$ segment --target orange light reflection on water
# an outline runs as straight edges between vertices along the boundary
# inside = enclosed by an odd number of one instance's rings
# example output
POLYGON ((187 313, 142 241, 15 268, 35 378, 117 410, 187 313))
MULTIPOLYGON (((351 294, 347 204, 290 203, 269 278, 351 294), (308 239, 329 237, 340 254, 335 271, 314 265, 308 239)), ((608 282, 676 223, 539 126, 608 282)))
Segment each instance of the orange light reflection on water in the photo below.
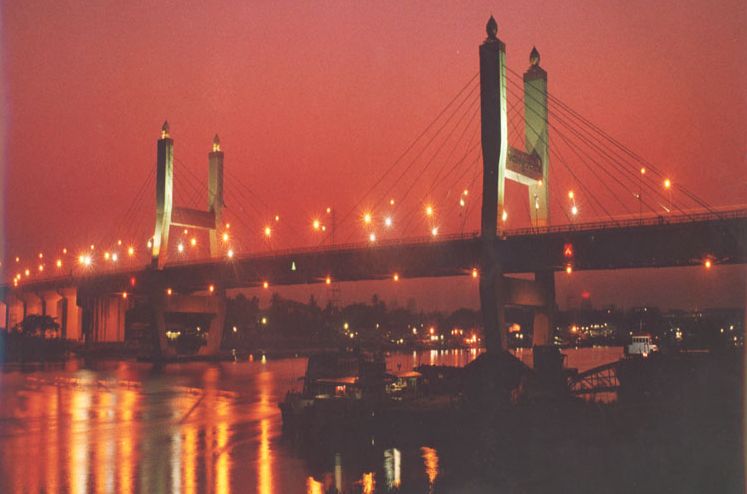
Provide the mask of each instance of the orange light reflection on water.
POLYGON ((433 486, 439 473, 439 459, 437 451, 433 448, 427 447, 422 447, 421 450, 422 457, 424 461, 425 470, 430 486, 433 486))
POLYGON ((306 494, 324 494, 323 483, 316 481, 312 476, 308 476, 306 484, 306 494))

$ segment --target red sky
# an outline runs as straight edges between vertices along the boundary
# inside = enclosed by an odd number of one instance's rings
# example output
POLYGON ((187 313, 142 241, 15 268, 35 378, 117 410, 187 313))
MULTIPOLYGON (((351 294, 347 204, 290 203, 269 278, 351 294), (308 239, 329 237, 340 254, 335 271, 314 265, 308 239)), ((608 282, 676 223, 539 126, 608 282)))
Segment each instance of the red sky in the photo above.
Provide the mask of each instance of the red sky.
MULTIPOLYGON (((2 3, 2 175, 5 264, 17 254, 25 258, 67 246, 74 250, 105 237, 121 220, 155 163, 155 141, 163 119, 168 118, 176 144, 177 165, 203 178, 212 135, 219 132, 226 155, 227 183, 236 177, 251 188, 268 211, 254 212, 235 198, 227 201, 232 215, 246 209, 242 225, 246 251, 261 248, 261 229, 270 211, 282 215, 284 228, 273 239, 274 248, 312 241, 306 228, 314 215, 328 205, 345 212, 478 69, 477 51, 489 13, 496 17, 512 70, 524 71, 531 46, 539 48, 552 93, 712 204, 722 206, 747 202, 747 67, 747 4, 743 1, 512 2, 320 2, 83 2, 31 1, 2 3)), ((570 291, 589 288, 596 303, 622 298, 630 304, 652 301, 666 304, 667 286, 712 283, 702 296, 683 294, 669 299, 672 305, 699 303, 744 304, 744 270, 718 268, 718 278, 707 282, 688 272, 651 272, 664 286, 646 289, 628 278, 579 275, 570 291), (618 294, 618 281, 628 290, 618 294)), ((152 189, 141 204, 143 229, 152 229, 152 189)), ((450 305, 441 287, 412 294, 450 305)), ((475 297, 465 286, 464 302, 475 297)))

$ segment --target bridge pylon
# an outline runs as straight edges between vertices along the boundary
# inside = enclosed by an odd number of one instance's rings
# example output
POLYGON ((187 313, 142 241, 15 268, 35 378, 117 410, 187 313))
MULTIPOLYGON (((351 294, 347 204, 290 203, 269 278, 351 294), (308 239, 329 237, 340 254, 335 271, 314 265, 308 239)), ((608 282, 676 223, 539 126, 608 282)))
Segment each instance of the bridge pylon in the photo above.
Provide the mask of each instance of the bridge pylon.
POLYGON ((525 151, 509 147, 507 125, 506 46, 497 36, 498 26, 492 15, 486 24, 487 37, 480 47, 481 131, 483 159, 483 189, 481 227, 481 257, 480 300, 485 332, 486 347, 490 354, 507 350, 505 305, 526 305, 535 307, 535 345, 551 345, 555 300, 554 271, 536 273, 534 282, 504 277, 503 263, 506 253, 501 253, 498 244, 498 237, 507 221, 508 213, 505 207, 505 179, 513 180, 528 187, 530 206, 535 226, 549 225, 549 159, 547 112, 547 72, 539 66, 539 52, 533 47, 530 57, 530 66, 524 75, 525 131, 525 151))
POLYGON ((208 210, 203 210, 174 206, 173 202, 174 152, 174 142, 171 136, 168 122, 164 122, 161 131, 161 138, 157 141, 156 182, 156 218, 154 235, 151 241, 151 268, 161 269, 164 262, 164 253, 168 252, 169 231, 171 226, 207 230, 210 238, 210 254, 213 258, 219 255, 219 244, 218 231, 222 223, 224 203, 223 188, 223 168, 224 156, 218 135, 213 138, 212 150, 208 155, 208 210))

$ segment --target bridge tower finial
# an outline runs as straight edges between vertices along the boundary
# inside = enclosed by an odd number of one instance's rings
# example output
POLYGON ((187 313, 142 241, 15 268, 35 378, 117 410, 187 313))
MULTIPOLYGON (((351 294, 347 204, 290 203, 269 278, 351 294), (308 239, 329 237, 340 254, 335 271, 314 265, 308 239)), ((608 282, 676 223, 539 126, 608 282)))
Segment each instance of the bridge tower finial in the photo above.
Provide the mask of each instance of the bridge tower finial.
POLYGON ((529 59, 531 67, 532 66, 539 66, 540 62, 540 55, 537 49, 533 46, 532 50, 531 50, 529 59))
POLYGON ((165 120, 162 126, 161 133, 161 137, 162 139, 169 138, 170 136, 170 129, 169 124, 167 120, 165 120))
POLYGON ((492 15, 491 15, 486 25, 486 30, 489 40, 496 40, 497 38, 498 26, 496 21, 492 15))
POLYGON ((213 152, 217 152, 221 151, 220 139, 218 135, 219 134, 215 134, 212 145, 212 148, 213 152))

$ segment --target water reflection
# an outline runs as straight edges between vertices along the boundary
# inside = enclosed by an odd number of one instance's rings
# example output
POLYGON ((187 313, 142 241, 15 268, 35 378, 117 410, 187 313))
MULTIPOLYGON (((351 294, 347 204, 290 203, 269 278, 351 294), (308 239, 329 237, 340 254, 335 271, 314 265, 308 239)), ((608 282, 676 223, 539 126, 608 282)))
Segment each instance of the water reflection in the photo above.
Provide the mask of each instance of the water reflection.
POLYGON ((399 488, 401 484, 401 454, 400 450, 396 448, 388 449, 384 452, 384 468, 386 484, 387 489, 399 488))
MULTIPOLYGON (((406 444, 397 438, 372 442, 369 437, 351 451, 317 442, 300 453, 281 432, 281 422, 277 403, 305 371, 306 359, 258 360, 219 364, 199 363, 174 365, 160 371, 135 362, 102 364, 94 370, 76 368, 73 364, 22 371, 10 369, 0 373, 0 492, 69 492, 79 494, 94 492, 216 492, 257 492, 262 494, 348 492, 433 492, 437 484, 449 481, 442 466, 448 462, 440 445, 413 442, 406 444)), ((392 355, 387 362, 390 369, 410 369, 418 364, 463 365, 477 357, 478 351, 430 351, 392 355)), ((594 362, 605 357, 601 351, 595 349, 594 362)))
POLYGON ((431 492, 439 473, 439 458, 436 449, 429 447, 422 447, 421 449, 422 457, 424 462, 425 470, 430 488, 429 492, 431 492))

